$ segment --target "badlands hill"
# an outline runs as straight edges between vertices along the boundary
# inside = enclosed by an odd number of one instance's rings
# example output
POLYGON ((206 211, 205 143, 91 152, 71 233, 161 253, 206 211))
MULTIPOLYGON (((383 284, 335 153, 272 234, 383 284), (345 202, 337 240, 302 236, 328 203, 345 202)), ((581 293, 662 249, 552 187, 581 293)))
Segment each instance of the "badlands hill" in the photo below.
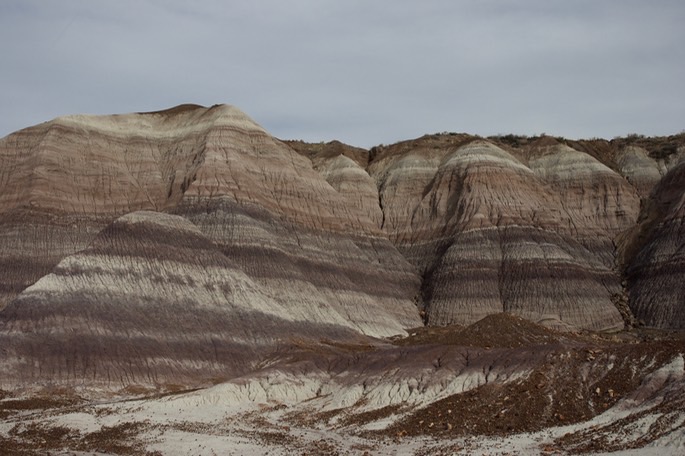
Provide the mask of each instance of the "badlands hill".
MULTIPOLYGON (((564 421, 581 423, 637 391, 652 402, 682 388, 682 342, 642 346, 632 327, 685 330, 685 136, 578 141, 547 137, 476 137, 465 134, 438 134, 366 150, 338 143, 314 144, 276 139, 235 107, 183 105, 166 111, 106 116, 68 116, 22 130, 0 139, 0 388, 12 399, 20 391, 78 391, 79 397, 218 386, 181 396, 178 409, 222 403, 308 404, 316 409, 318 424, 342 415, 336 425, 362 426, 402 410, 402 420, 387 421, 388 432, 411 436, 438 430, 424 425, 447 404, 460 404, 463 414, 441 424, 443 431, 480 416, 455 396, 494 382, 511 388, 510 395, 489 391, 482 399, 494 408, 512 394, 528 390, 538 373, 546 379, 530 403, 542 401, 529 422, 512 421, 503 431, 535 431, 564 421), (566 409, 545 406, 543 397, 561 398, 565 388, 573 387, 584 406, 566 409), (606 399, 591 396, 596 387, 628 374, 606 399), (673 379, 640 391, 641 381, 654 375, 673 379), (576 360, 561 370, 549 366, 566 358, 576 360), (562 381, 567 375, 580 376, 570 386, 562 381)), ((306 406, 291 422, 312 424, 306 406)), ((22 440, 31 450, 42 434, 22 440)), ((476 431, 488 434, 487 422, 476 431)), ((650 442, 664 437, 655 431, 650 442)))

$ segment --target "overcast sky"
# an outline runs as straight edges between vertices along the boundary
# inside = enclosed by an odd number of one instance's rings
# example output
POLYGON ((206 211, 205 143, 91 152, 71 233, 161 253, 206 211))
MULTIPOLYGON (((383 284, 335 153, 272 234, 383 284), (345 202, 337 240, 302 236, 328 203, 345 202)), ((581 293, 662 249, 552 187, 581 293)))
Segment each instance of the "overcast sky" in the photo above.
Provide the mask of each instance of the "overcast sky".
POLYGON ((62 115, 80 113, 102 114, 157 110, 189 102, 207 105, 226 103, 237 106, 277 137, 320 142, 335 139, 365 147, 442 131, 466 132, 483 135, 507 133, 560 135, 572 138, 611 137, 635 132, 650 135, 666 135, 685 131, 685 0, 518 0, 266 0, 200 1, 178 0, 0 0, 0 135, 62 115))

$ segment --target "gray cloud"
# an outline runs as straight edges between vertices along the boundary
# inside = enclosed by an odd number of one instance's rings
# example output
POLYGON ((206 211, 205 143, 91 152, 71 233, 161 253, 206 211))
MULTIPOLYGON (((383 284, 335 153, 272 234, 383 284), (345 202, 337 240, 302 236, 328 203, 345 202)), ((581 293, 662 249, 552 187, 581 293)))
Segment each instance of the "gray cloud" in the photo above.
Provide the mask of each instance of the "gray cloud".
POLYGON ((62 1, 5 0, 0 6, 0 135, 64 114, 125 112, 160 109, 188 101, 208 105, 224 102, 237 105, 276 136, 314 141, 336 139, 363 146, 409 138, 436 131, 464 131, 485 135, 509 132, 527 134, 546 133, 571 137, 609 137, 634 132, 655 135, 677 133, 685 128, 685 4, 681 0, 646 2, 633 0, 577 1, 531 0, 520 1, 432 0, 421 2, 405 0, 316 0, 182 1, 178 0, 62 1))

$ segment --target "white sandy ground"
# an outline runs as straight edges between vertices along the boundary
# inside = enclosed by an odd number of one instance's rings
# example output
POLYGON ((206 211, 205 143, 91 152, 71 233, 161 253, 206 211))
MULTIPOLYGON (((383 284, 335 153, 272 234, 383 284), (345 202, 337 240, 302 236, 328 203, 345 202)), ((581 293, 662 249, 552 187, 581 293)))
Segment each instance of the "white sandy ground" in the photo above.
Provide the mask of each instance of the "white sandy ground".
MULTIPOLYGON (((103 405, 92 409, 90 413, 81 412, 38 418, 40 422, 66 426, 86 432, 96 431, 103 426, 111 426, 127 422, 147 422, 152 428, 141 435, 148 451, 157 451, 168 456, 211 455, 267 455, 278 456, 306 454, 317 454, 314 444, 323 440, 332 444, 341 454, 398 455, 412 455, 419 451, 434 448, 436 454, 482 454, 486 455, 539 454, 561 454, 543 452, 544 447, 567 433, 586 429, 597 424, 610 422, 626 415, 626 411, 613 409, 586 423, 548 429, 540 432, 520 434, 508 437, 470 437, 447 440, 437 440, 429 437, 396 439, 373 440, 353 435, 354 429, 317 429, 296 427, 282 424, 279 419, 290 409, 272 410, 258 404, 247 406, 217 407, 211 411, 201 407, 169 410, 166 401, 162 399, 103 405), (255 432, 286 432, 295 443, 285 446, 265 443, 255 432), (114 414, 98 416, 97 409, 111 409, 114 414)), ((627 456, 648 455, 685 455, 685 431, 670 435, 643 448, 616 452, 610 454, 627 456)), ((0 433, 5 434, 17 423, 0 423, 0 433)), ((66 451, 58 454, 93 455, 102 453, 78 453, 66 451)), ((391 419, 375 425, 382 424, 390 424, 391 419)))
MULTIPOLYGON (((365 454, 382 456, 399 455, 412 455, 430 448, 437 454, 527 455, 560 453, 547 453, 542 450, 556 438, 567 433, 589 428, 590 423, 548 429, 542 432, 521 434, 505 438, 495 437, 469 437, 450 440, 438 440, 430 438, 371 440, 349 434, 347 430, 289 428, 288 434, 297 440, 297 444, 285 446, 267 444, 249 433, 254 431, 267 432, 283 430, 283 425, 273 421, 279 417, 278 413, 260 413, 259 417, 271 417, 257 426, 249 421, 251 413, 237 408, 223 410, 227 417, 234 417, 232 421, 187 431, 178 429, 150 430, 143 435, 148 451, 158 451, 168 456, 205 455, 267 455, 278 456, 306 454, 318 454, 313 444, 322 441, 331 442, 340 454, 365 454)), ((134 410, 98 419, 86 413, 75 413, 51 418, 52 422, 83 430, 96 430, 101 425, 112 425, 128 421, 144 421, 149 419, 149 410, 134 410)), ((625 450, 607 454, 629 456, 685 455, 685 435, 681 433, 637 450, 625 450)), ((156 416, 152 422, 169 423, 180 420, 176 423, 206 423, 206 416, 197 416, 191 412, 184 411, 173 417, 166 415, 156 416)), ((611 421, 617 412, 610 411, 601 416, 601 421, 611 421)), ((64 452, 59 454, 101 454, 64 452)))
MULTIPOLYGON (((0 423, 0 435, 6 436, 14 426, 36 422, 49 426, 66 426, 84 433, 94 432, 106 426, 135 422, 146 423, 145 430, 138 437, 149 451, 156 451, 169 456, 212 455, 265 455, 278 456, 308 454, 331 454, 331 448, 340 454, 361 455, 469 454, 506 455, 564 454, 550 447, 554 440, 567 434, 611 424, 632 414, 651 410, 663 400, 663 396, 651 394, 672 387, 680 389, 685 378, 685 359, 678 355, 673 361, 647 376, 635 393, 619 401, 614 407, 586 422, 505 437, 467 437, 439 440, 431 437, 409 438, 368 438, 360 435, 360 431, 385 428, 400 417, 396 415, 362 426, 344 426, 332 419, 326 424, 305 425, 288 417, 298 413, 305 416, 322 410, 331 397, 314 397, 308 400, 292 397, 290 401, 236 394, 247 389, 231 387, 230 383, 199 391, 154 399, 111 402, 83 407, 75 411, 28 412, 0 423)), ((631 456, 644 455, 685 455, 685 410, 672 418, 672 431, 644 447, 603 454, 631 456)), ((645 433, 662 414, 655 410, 610 437, 620 444, 633 442, 645 433)), ((93 455, 97 453, 63 451, 50 454, 93 455)))

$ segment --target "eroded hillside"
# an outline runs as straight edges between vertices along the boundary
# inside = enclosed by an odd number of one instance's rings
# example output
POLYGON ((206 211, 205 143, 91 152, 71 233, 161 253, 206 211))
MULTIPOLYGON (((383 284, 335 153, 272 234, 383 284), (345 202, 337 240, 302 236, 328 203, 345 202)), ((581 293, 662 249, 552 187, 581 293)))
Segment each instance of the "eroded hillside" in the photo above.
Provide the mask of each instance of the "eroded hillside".
POLYGON ((23 455, 38 451, 95 451, 117 454, 209 454, 239 448, 288 454, 357 451, 385 454, 385 446, 416 454, 492 449, 525 432, 537 433, 534 441, 516 440, 519 451, 591 451, 685 444, 682 407, 685 312, 684 292, 685 136, 576 141, 561 138, 504 136, 483 139, 465 134, 437 134, 366 150, 336 142, 316 144, 277 140, 235 107, 185 105, 165 111, 107 116, 67 116, 14 133, 0 140, 0 397, 2 447, 23 455), (206 442, 202 448, 189 445, 188 435, 206 442), (490 436, 480 445, 467 439, 474 435, 490 436))

